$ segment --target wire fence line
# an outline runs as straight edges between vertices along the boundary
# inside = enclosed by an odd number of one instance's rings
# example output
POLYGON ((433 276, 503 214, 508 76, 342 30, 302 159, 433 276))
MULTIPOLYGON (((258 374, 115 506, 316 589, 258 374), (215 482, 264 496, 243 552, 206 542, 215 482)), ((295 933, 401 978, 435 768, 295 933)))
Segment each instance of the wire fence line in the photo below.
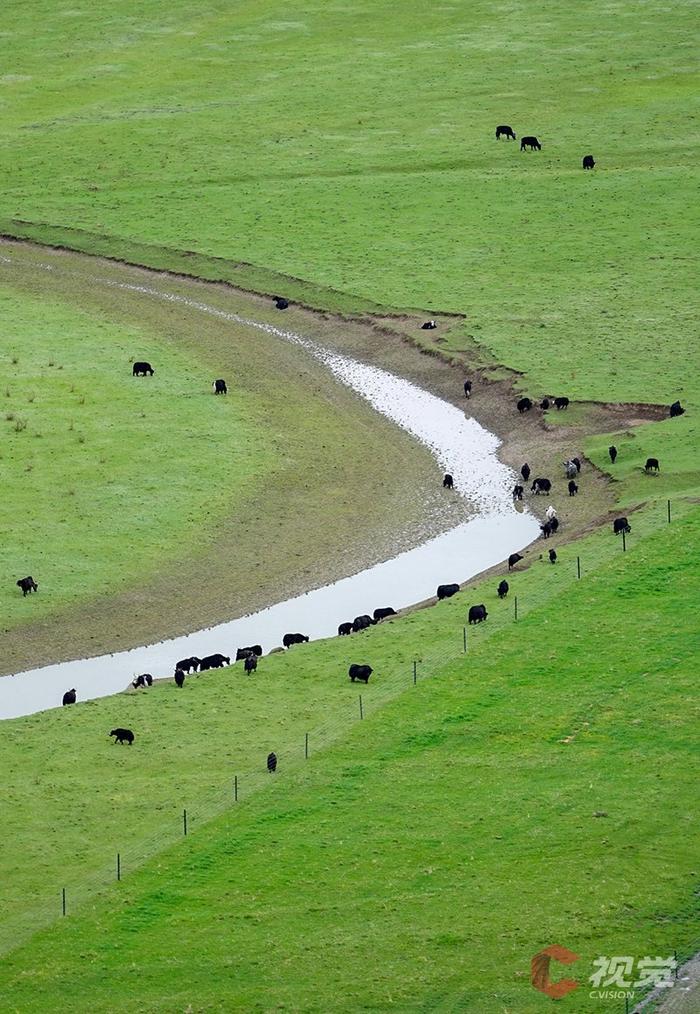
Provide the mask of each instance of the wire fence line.
MULTIPOLYGON (((489 605, 488 623, 474 625, 456 624, 453 631, 418 657, 405 658, 371 686, 353 684, 357 691, 348 701, 346 714, 307 729, 297 742, 274 746, 282 763, 274 779, 259 761, 245 770, 230 773, 230 777, 206 793, 200 793, 195 801, 174 802, 170 817, 158 831, 126 846, 118 845, 88 873, 65 878, 45 895, 0 926, 0 954, 14 950, 38 931, 83 907, 89 901, 97 902, 100 895, 160 853, 210 821, 260 793, 270 789, 280 774, 301 781, 306 760, 338 741, 370 717, 413 687, 453 670, 458 661, 468 667, 472 642, 488 640, 555 599, 562 591, 598 573, 610 560, 609 543, 586 555, 580 549, 575 558, 562 546, 560 559, 555 567, 546 562, 548 580, 528 584, 526 590, 503 600, 497 608, 489 605)), ((643 534, 651 534, 662 526, 658 516, 636 515, 635 527, 640 526, 643 534)), ((628 537, 625 543, 615 540, 616 551, 634 556, 636 539, 628 537)), ((541 840, 528 847, 517 843, 518 853, 541 852, 541 840)), ((670 501, 664 505, 664 522, 671 523, 670 501)), ((561 854, 571 855, 570 845, 562 843, 561 854)), ((611 693, 624 689, 618 680, 611 693)), ((557 854, 547 844, 548 856, 557 854)), ((600 695, 601 705, 610 692, 600 695)), ((498 847, 508 849, 507 841, 498 847)), ((512 579, 518 579, 518 572, 513 572, 512 579)))

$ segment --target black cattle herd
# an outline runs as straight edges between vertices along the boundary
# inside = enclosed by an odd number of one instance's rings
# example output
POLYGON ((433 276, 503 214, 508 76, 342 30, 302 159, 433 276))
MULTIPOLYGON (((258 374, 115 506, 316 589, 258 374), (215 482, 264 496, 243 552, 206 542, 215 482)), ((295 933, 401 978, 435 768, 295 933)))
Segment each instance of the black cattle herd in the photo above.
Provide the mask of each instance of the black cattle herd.
MULTIPOLYGON (((202 658, 191 656, 176 662, 173 678, 177 688, 183 688, 187 674, 222 668, 231 664, 231 657, 217 652, 202 658)), ((338 636, 347 636, 361 631, 397 614, 392 607, 375 608, 373 615, 362 614, 339 625, 338 636)), ((262 650, 260 644, 237 649, 234 662, 243 661, 246 674, 255 673, 262 650)), ((575 480, 581 470, 581 460, 573 456, 564 463, 570 497, 576 495, 580 488, 575 480)), ((369 665, 353 663, 348 670, 349 681, 367 683, 374 670, 369 665)), ((546 520, 540 527, 545 540, 557 531, 559 524, 555 509, 551 505, 546 512, 546 520)), ((135 738, 133 731, 117 727, 109 733, 115 743, 132 745, 135 738)), ((468 624, 483 623, 489 615, 483 603, 469 607, 468 624)), ((544 397, 539 407, 546 412, 552 404, 558 411, 567 409, 570 403, 567 397, 544 397)), ((438 601, 450 598, 461 590, 458 583, 440 584, 435 592, 438 601)), ((532 494, 549 493, 552 488, 552 481, 545 477, 536 477, 530 486, 532 494)), ((299 633, 288 633, 283 636, 284 650, 309 641, 309 636, 299 633)), ((155 371, 148 361, 133 362, 132 376, 154 376, 155 371)), ((16 581, 24 596, 38 591, 38 585, 30 575, 16 581)), ((152 674, 144 673, 135 677, 131 684, 134 690, 149 688, 153 682, 152 674)), ((613 534, 630 533, 631 527, 626 516, 613 521, 613 534)), ((540 150, 541 146, 536 137, 526 136, 521 139, 521 149, 540 150)), ((529 397, 521 397, 515 406, 521 415, 532 410, 533 402, 529 397)), ((517 137, 510 126, 502 125, 496 128, 496 140, 503 136, 514 141, 517 137)), ((77 698, 76 689, 72 688, 63 694, 62 706, 75 705, 77 698)), ((214 395, 227 394, 226 380, 217 379, 211 384, 214 395)), ((683 415, 685 410, 677 400, 668 408, 671 419, 683 415)), ((659 471, 659 460, 650 456, 643 467, 646 473, 659 471)), ((509 593, 509 583, 503 578, 497 588, 497 596, 503 600, 509 593)), ((267 758, 267 770, 273 774, 277 768, 277 755, 272 751, 267 758)), ((508 557, 508 571, 525 558, 517 552, 508 557)), ((289 308, 289 301, 283 297, 274 296, 275 308, 283 310, 289 308)), ((454 476, 445 472, 442 486, 451 491, 454 487, 454 476)), ((513 500, 523 500, 524 485, 516 484, 513 489, 513 500)), ((524 463, 520 470, 524 483, 529 481, 531 473, 530 464, 524 463)), ((468 379, 463 384, 464 396, 470 399, 474 382, 468 379)), ((615 445, 609 447, 610 462, 614 465, 619 453, 615 445)), ((593 169, 595 162, 590 154, 583 159, 584 169, 593 169)), ((429 320, 421 326, 425 331, 437 328, 436 320, 429 320)), ((557 561, 556 550, 550 549, 548 555, 552 565, 557 561)))
MULTIPOLYGON (((521 137, 520 147, 520 151, 530 150, 531 151, 540 151, 542 146, 537 137, 533 135, 525 135, 521 137)), ((495 134, 496 140, 500 140, 504 136, 508 141, 517 139, 516 135, 512 127, 508 125, 500 125, 496 127, 495 134)), ((593 156, 589 154, 584 156, 582 160, 582 166, 584 170, 592 170, 595 166, 595 162, 593 156)))

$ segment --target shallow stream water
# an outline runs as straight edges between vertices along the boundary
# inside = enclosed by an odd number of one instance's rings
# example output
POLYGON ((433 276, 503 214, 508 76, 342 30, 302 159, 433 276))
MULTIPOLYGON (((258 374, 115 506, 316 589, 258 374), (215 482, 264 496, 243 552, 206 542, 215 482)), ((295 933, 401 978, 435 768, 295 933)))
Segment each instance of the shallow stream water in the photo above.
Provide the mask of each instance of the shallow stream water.
POLYGON ((0 678, 0 718, 16 717, 60 705, 64 691, 75 686, 79 701, 122 692, 136 673, 149 672, 156 678, 173 674, 174 663, 183 657, 221 652, 234 659, 237 647, 261 643, 264 653, 281 644, 285 632, 300 632, 314 639, 336 635, 339 623, 388 605, 398 610, 434 596, 438 584, 465 581, 531 542, 539 534, 539 523, 531 514, 514 509, 511 492, 516 476, 497 458, 498 438, 454 406, 403 379, 330 350, 291 331, 254 321, 175 293, 167 293, 150 287, 103 279, 99 282, 173 301, 265 331, 294 344, 323 363, 337 379, 368 400, 374 408, 400 426, 429 448, 441 469, 454 475, 454 493, 439 490, 440 495, 463 496, 477 511, 476 517, 376 566, 251 614, 187 635, 118 653, 60 663, 0 678))

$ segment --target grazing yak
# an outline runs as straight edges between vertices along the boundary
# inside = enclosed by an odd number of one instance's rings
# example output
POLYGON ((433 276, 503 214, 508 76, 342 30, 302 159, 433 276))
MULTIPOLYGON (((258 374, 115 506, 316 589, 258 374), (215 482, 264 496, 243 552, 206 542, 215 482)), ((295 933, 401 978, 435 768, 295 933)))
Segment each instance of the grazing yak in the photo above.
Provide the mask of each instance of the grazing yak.
POLYGON ((422 330, 432 330, 437 328, 437 324, 436 321, 432 319, 424 323, 420 326, 422 330))
POLYGON ((373 615, 375 622, 380 621, 390 616, 396 616, 396 611, 391 607, 382 607, 374 610, 373 615))
POLYGON ((76 692, 75 688, 74 688, 64 693, 62 700, 62 706, 65 706, 75 704, 77 699, 76 692))
POLYGON ((269 773, 275 773, 277 766, 277 755, 273 752, 269 752, 267 759, 267 769, 269 773))
POLYGON ((185 674, 182 669, 176 668, 174 676, 175 683, 178 688, 182 688, 184 684, 185 680, 185 674))
POLYGON ((126 743, 131 746, 135 738, 134 734, 131 730, 123 728, 116 728, 111 731, 109 735, 115 737, 114 742, 115 744, 119 743, 120 744, 126 743))
POLYGON ((678 400, 670 405, 670 417, 673 418, 681 416, 685 413, 685 409, 681 405, 680 401, 678 400))
POLYGON ((596 164, 592 155, 587 155, 583 157, 582 164, 583 169, 586 170, 593 169, 596 164))
POLYGON ((353 619, 352 628, 354 632, 366 629, 371 625, 375 625, 376 621, 367 614, 363 614, 353 619))
POLYGON ((304 643, 309 641, 309 637, 300 633, 288 633, 283 636, 283 644, 284 648, 289 648, 291 645, 296 644, 304 643))
POLYGON ((274 304, 277 309, 284 310, 289 307, 289 302, 285 297, 274 296, 274 304))
POLYGON ((350 635, 353 629, 353 622, 344 622, 339 625, 338 630, 338 636, 345 636, 350 635))
POLYGON ((146 673, 137 676, 132 682, 132 686, 136 689, 142 687, 144 688, 152 686, 153 678, 151 674, 146 673))
POLYGON ((200 672, 222 667, 230 664, 230 657, 224 655, 220 653, 215 653, 201 659, 200 664, 200 672))
POLYGON ((470 607, 468 615, 468 624, 474 624, 482 622, 486 620, 488 615, 485 605, 479 604, 470 607))
POLYGON ((16 581, 16 585, 22 589, 24 598, 27 594, 33 591, 38 592, 38 586, 31 575, 16 581))
POLYGON ((568 397, 558 397, 554 399, 554 403, 557 410, 567 409, 570 403, 568 397))
POLYGON ((198 667, 201 663, 201 659, 195 656, 194 656, 180 660, 176 665, 175 670, 179 669, 184 672, 189 674, 190 670, 196 672, 198 667))
POLYGON ((509 590, 509 583, 505 580, 501 580, 498 586, 497 592, 500 599, 506 598, 509 590))
POLYGON ((443 488, 446 488, 452 490, 454 485, 454 480, 452 474, 446 473, 443 479, 443 488))
POLYGON ((442 600, 454 596, 459 590, 459 584, 455 583, 450 584, 439 585, 436 592, 438 600, 442 600))
POLYGON ((226 382, 222 379, 218 379, 213 382, 212 386, 215 395, 223 394, 226 395, 227 393, 227 387, 226 382))
POLYGON ((522 151, 528 148, 532 151, 533 150, 541 150, 541 144, 535 136, 526 136, 521 139, 521 143, 520 150, 522 151))
POLYGON ((541 409, 545 411, 549 410, 550 406, 550 399, 545 397, 541 402, 540 405, 541 409))
POLYGON ((629 525, 627 517, 621 517, 613 520, 613 531, 616 536, 623 532, 626 534, 631 534, 631 526, 629 525))
POLYGON ((505 136, 509 140, 516 140, 516 136, 511 126, 507 125, 497 125, 495 132, 496 140, 499 140, 501 136, 505 136))
POLYGON ((522 414, 527 411, 531 410, 533 406, 531 399, 527 397, 522 397, 517 403, 517 408, 520 414, 522 414))
POLYGON ((532 482, 531 491, 537 495, 541 493, 547 493, 551 491, 552 485, 551 481, 546 478, 538 477, 532 482))
POLYGON ((557 554, 555 550, 550 548, 549 553, 549 559, 552 564, 556 563, 557 558, 557 554))
POLYGON ((526 463, 524 463, 520 470, 523 480, 527 482, 531 473, 530 466, 526 463))
POLYGON ((145 376, 147 375, 154 376, 154 371, 149 362, 143 362, 134 362, 132 370, 132 376, 145 376))
POLYGON ((514 500, 522 500, 523 498, 524 486, 517 484, 513 488, 512 494, 514 500))
POLYGON ((471 393, 472 389, 472 381, 467 379, 464 383, 464 393, 466 398, 470 398, 471 393))
POLYGON ((508 571, 512 570, 515 565, 519 562, 525 558, 519 553, 514 553, 509 556, 508 561, 508 571))
POLYGON ((573 496, 577 494, 579 488, 576 482, 572 478, 568 483, 568 487, 569 497, 573 496))
POLYGON ((245 660, 247 656, 252 654, 259 657, 262 656, 262 645, 253 645, 237 649, 235 661, 245 660))
POLYGON ((249 654, 245 659, 244 663, 245 673, 250 674, 257 669, 258 659, 257 655, 253 654, 249 654))
POLYGON ((355 664, 351 664, 348 671, 349 677, 352 682, 359 681, 367 684, 370 677, 373 671, 372 667, 368 665, 355 664))
POLYGON ((648 458, 644 467, 645 472, 654 471, 659 472, 659 463, 658 459, 650 457, 648 458))
POLYGON ((611 445, 608 450, 609 455, 611 463, 614 464, 616 460, 618 453, 617 446, 611 445))

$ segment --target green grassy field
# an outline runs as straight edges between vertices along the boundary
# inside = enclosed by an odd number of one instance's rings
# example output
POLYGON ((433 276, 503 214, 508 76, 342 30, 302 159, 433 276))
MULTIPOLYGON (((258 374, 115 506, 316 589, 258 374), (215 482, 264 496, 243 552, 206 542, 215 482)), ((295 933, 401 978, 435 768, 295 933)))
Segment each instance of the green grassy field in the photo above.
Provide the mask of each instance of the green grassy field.
POLYGON ((194 287, 102 262, 6 244, 0 262, 1 309, 6 338, 0 388, 4 491, 0 522, 14 536, 0 547, 0 568, 8 577, 0 588, 4 633, 0 672, 140 644, 230 619, 378 560, 463 516, 460 505, 435 502, 441 474, 430 454, 339 383, 320 365, 292 345, 189 306, 127 288, 143 284, 166 297, 201 299, 221 310, 280 321, 268 307, 257 307, 232 293, 194 287), (31 573, 40 585, 39 593, 23 600, 14 580, 31 573), (149 359, 155 368, 154 377, 132 378, 131 360, 149 359), (212 379, 228 378, 229 395, 213 397, 212 379), (360 440, 364 455, 349 453, 360 440))
POLYGON ((695 6, 691 3, 550 3, 544 11, 524 2, 427 5, 410 0, 400 6, 369 1, 342 8, 315 0, 303 4, 270 0, 224 8, 154 0, 144 5, 120 0, 109 13, 52 4, 9 4, 5 20, 9 60, 2 81, 6 138, 1 158, 8 183, 0 205, 3 217, 76 229, 250 263, 381 303, 468 312, 470 328, 496 355, 540 384, 599 399, 668 401, 693 391, 683 366, 691 349, 696 251, 691 241, 697 140, 697 69, 693 63, 695 6), (540 136, 543 152, 530 154, 493 137, 496 123, 540 136), (594 174, 581 171, 581 157, 591 151, 599 164, 594 174))
MULTIPOLYGON (((698 939, 694 664, 697 658, 698 410, 696 250, 697 80, 693 3, 426 4, 243 2, 234 7, 120 0, 109 8, 11 2, 3 14, 1 231, 293 297, 325 310, 365 314, 380 306, 464 313, 464 324, 438 333, 438 348, 470 369, 477 360, 516 369, 524 393, 568 395, 572 400, 687 405, 685 417, 642 427, 630 422, 585 444, 592 461, 604 466, 611 439, 621 449, 613 487, 624 509, 637 507, 628 554, 606 528, 562 550, 556 568, 541 560, 512 580, 522 617, 495 599, 493 579, 444 604, 361 635, 265 659, 254 682, 234 671, 171 686, 2 725, 3 905, 1 993, 11 1011, 111 1011, 211 1010, 372 1010, 536 1013, 552 1005, 528 985, 529 956, 555 942, 581 955, 571 974, 584 982, 598 954, 665 955, 698 939), (362 659, 375 665, 360 726, 346 666, 362 659), (465 608, 488 601, 490 618, 459 657, 465 608), (493 138, 502 122, 541 138, 540 154, 493 138), (113 747, 105 735, 114 724, 131 724, 139 737, 131 751, 113 747), (55 926, 61 886, 68 886, 70 918, 55 926), (267 777, 263 759, 272 747, 281 755, 278 777, 267 777), (116 851, 124 854, 126 880, 111 887, 116 851), (662 461, 659 478, 639 473, 648 454, 662 461), (241 773, 241 805, 229 807, 233 774, 241 773), (175 846, 185 805, 193 836, 175 846), (410 684, 413 659, 435 678, 410 684), (584 174, 580 158, 591 152, 598 168, 584 174), (304 732, 311 731, 312 759, 303 761, 304 732), (665 498, 673 497, 674 523, 665 524, 665 498)), ((374 527, 403 510, 426 465, 389 427, 345 403, 308 397, 324 380, 288 362, 289 399, 276 399, 269 379, 272 350, 238 335, 236 351, 260 377, 224 404, 207 393, 231 334, 222 327, 192 338, 192 321, 47 279, 10 286, 1 305, 12 335, 4 368, 9 412, 28 421, 20 433, 3 416, 3 458, 14 490, 39 483, 26 514, 5 500, 3 525, 55 567, 65 589, 62 651, 83 650, 90 625, 111 629, 89 597, 102 579, 133 589, 126 533, 130 516, 144 539, 144 567, 180 625, 269 593, 249 577, 260 537, 250 505, 260 499, 251 457, 274 468, 263 512, 281 546, 303 512, 310 549, 331 555, 339 534, 327 517, 357 527, 341 489, 374 482, 374 527), (139 439, 131 377, 99 381, 115 412, 105 420, 78 365, 81 346, 123 371, 129 338, 147 342, 164 364, 207 373, 201 396, 174 406, 150 382, 149 428, 213 433, 196 467, 205 469, 228 438, 241 449, 212 494, 180 491, 188 513, 175 511, 159 460, 149 494, 158 523, 159 564, 126 440, 139 439), (209 561, 238 560, 229 600, 195 591, 186 610, 178 596, 183 565, 200 568, 207 539, 209 561), (81 562, 46 547, 48 507, 64 508, 66 541, 94 528, 94 584, 80 583, 81 562), (342 487, 280 496, 298 460, 344 467, 342 487), (96 521, 123 505, 101 478, 113 460, 128 503, 109 547, 96 521), (357 425, 373 448, 361 457, 342 453, 357 425), (239 555, 233 519, 243 516, 250 534, 239 555), (278 455, 288 426, 295 434, 295 454, 278 455), (53 353, 56 323, 74 336, 53 353), (88 467, 85 489, 63 479, 88 467)), ((44 634, 26 635, 17 597, 7 614, 8 657, 48 661, 44 634)), ((564 1011, 600 1010, 584 986, 560 1003, 564 1011)), ((299 578, 297 559, 276 557, 285 590, 299 578)), ((159 615, 136 593, 144 630, 158 629, 159 615)), ((575 404, 551 424, 572 425, 586 412, 575 404)))
MULTIPOLYGON (((112 1010, 116 994, 122 1010, 409 1010, 540 1011, 547 1001, 529 986, 529 957, 541 948, 559 942, 581 956, 573 972, 584 983, 598 954, 665 954, 686 946, 697 929, 697 855, 692 833, 696 795, 694 664, 699 642, 691 603, 699 593, 697 573, 681 565, 682 548, 698 537, 700 514, 695 506, 668 526, 658 510, 635 518, 641 538, 624 554, 608 532, 577 543, 585 574, 578 582, 572 550, 553 568, 545 561, 510 579, 521 610, 515 624, 512 601, 498 602, 493 579, 437 607, 353 638, 322 642, 264 660, 253 681, 236 670, 190 680, 181 693, 172 686, 8 723, 2 747, 3 803, 16 817, 5 829, 2 877, 14 916, 7 926, 14 942, 60 910, 60 887, 66 883, 71 917, 10 954, 0 966, 4 1008, 17 1011, 82 1010, 112 1010), (363 693, 365 720, 359 723, 357 693, 345 675, 347 661, 361 657, 372 661, 377 672, 363 693), (486 600, 491 614, 486 626, 469 631, 469 653, 461 654, 461 627, 467 605, 486 600), (117 719, 138 731, 134 748, 115 748, 104 735, 117 719), (148 860, 149 853, 181 837, 183 805, 190 816, 189 839, 148 860), (280 763, 274 782, 263 769, 269 748, 277 750, 280 763), (113 886, 117 850, 122 852, 126 881, 113 886), (232 773, 240 777, 240 805, 232 804, 232 773), (304 732, 310 730, 311 758, 304 762, 304 732), (411 659, 419 658, 419 683, 413 687, 411 659), (72 914, 87 884, 90 903, 72 914)), ((600 1009, 583 988, 561 1007, 579 1012, 600 1009)))

